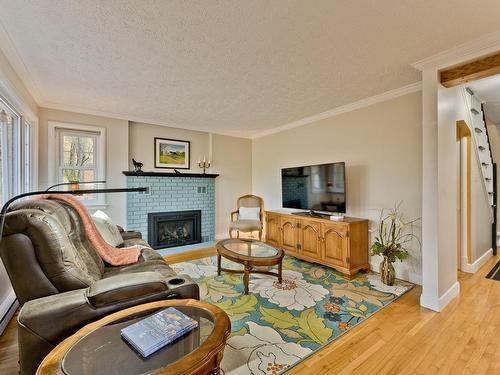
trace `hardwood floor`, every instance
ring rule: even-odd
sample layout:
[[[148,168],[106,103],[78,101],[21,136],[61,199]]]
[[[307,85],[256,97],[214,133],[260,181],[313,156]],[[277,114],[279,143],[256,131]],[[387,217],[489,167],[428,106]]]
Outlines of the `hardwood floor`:
[[[209,257],[217,254],[216,249],[214,248],[205,248],[207,249],[202,249],[190,251],[183,253],[175,254],[171,255],[167,255],[163,257],[169,264],[178,263],[200,258]]]
[[[484,278],[498,260],[498,256],[491,259],[475,274],[460,273],[459,278],[461,289],[459,297],[454,300],[440,313],[436,313],[419,306],[420,287],[414,289],[376,314],[292,369],[287,374],[426,374],[500,374],[500,282]]]
[[[351,330],[346,334],[330,344],[287,372],[287,375],[326,374],[500,374],[500,282],[484,277],[500,258],[492,257],[476,274],[459,274],[461,288],[460,295],[439,314],[420,307],[419,300],[421,289],[417,287]],[[0,374],[6,375],[17,374],[17,341],[15,324],[13,319],[0,339]],[[166,257],[171,262],[177,262],[215,254],[214,248],[186,254]]]
[[[0,374],[5,375],[9,375],[18,374],[19,371],[18,360],[17,335],[17,331],[15,323],[17,318],[17,312],[9,323],[4,332],[0,337]]]

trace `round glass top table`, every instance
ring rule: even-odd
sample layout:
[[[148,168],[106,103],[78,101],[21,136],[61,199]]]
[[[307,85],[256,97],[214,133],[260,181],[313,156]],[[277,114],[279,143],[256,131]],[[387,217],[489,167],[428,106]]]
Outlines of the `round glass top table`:
[[[226,341],[230,333],[230,322],[226,313],[214,305],[194,300],[166,300],[140,305],[115,313],[84,327],[64,341],[51,351],[38,368],[37,374],[60,374],[71,375],[104,374],[108,375],[164,374],[220,374],[219,367]],[[199,322],[199,326],[185,335],[145,358],[132,348],[119,334],[122,329],[167,307],[173,307]]]
[[[245,294],[249,294],[249,276],[251,273],[262,274],[278,277],[278,281],[281,285],[282,279],[282,260],[284,256],[284,252],[279,248],[274,247],[261,241],[250,239],[226,239],[217,243],[218,276],[222,271],[234,273],[243,273],[243,279]],[[222,257],[234,262],[244,265],[244,270],[226,269],[221,266]],[[266,270],[256,269],[253,267],[269,267],[278,265],[278,272],[274,272]]]

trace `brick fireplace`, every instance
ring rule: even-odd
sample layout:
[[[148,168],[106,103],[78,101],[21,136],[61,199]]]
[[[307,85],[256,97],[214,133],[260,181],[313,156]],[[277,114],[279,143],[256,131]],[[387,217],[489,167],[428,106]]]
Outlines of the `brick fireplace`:
[[[139,231],[150,244],[157,249],[167,248],[202,242],[215,241],[215,180],[216,174],[209,174],[145,172],[140,173],[132,172],[123,172],[127,177],[127,187],[149,187],[149,193],[127,193],[127,229]],[[181,216],[195,211],[199,211],[199,219],[190,218],[183,220]],[[160,232],[150,233],[153,224],[160,225]],[[199,238],[194,239],[198,233],[190,232],[199,230]],[[173,218],[179,222],[175,224],[169,219]]]

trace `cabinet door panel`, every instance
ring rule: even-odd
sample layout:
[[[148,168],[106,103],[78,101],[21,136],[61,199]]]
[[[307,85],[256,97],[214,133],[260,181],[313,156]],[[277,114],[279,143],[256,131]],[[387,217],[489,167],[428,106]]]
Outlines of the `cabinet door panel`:
[[[298,253],[297,247],[299,243],[298,239],[298,235],[297,220],[286,217],[281,217],[281,245],[284,249],[290,253]]]
[[[323,245],[322,258],[334,266],[347,267],[348,248],[347,239],[347,232],[343,228],[335,226],[324,225],[322,229]]]
[[[301,245],[301,250],[302,254],[315,258],[320,258],[321,250],[320,231],[320,227],[319,223],[312,221],[307,221],[305,220],[300,223]]]
[[[276,215],[270,215],[268,214],[266,218],[266,238],[267,242],[276,246],[279,246],[280,240],[280,217]]]

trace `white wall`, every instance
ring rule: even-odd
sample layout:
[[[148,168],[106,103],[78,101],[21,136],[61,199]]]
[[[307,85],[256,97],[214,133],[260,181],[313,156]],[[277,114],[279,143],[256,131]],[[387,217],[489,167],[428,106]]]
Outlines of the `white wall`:
[[[457,224],[458,180],[459,176],[458,171],[458,145],[456,134],[456,123],[458,114],[457,102],[459,98],[458,90],[439,87],[438,92],[438,195],[438,248],[437,261],[439,265],[439,281],[438,292],[440,296],[446,294],[457,281],[457,270],[458,266],[457,251]]]
[[[38,106],[20,78],[16,73],[0,48],[0,94],[6,98],[11,105],[15,106],[17,110],[23,112],[23,115],[28,115],[31,120],[36,119],[38,112]]]
[[[438,75],[435,69],[423,71],[422,92],[422,212],[422,286],[421,305],[439,312],[439,259],[438,254],[439,250],[439,229],[438,204],[439,200],[438,177],[438,106]]]
[[[41,108],[39,115],[40,130],[39,153],[39,182],[40,188],[44,188],[53,182],[48,173],[47,126],[49,120],[106,127],[107,150],[106,161],[106,178],[108,182],[107,187],[120,187],[125,186],[126,180],[121,171],[132,170],[132,157],[144,163],[143,170],[165,172],[170,170],[154,169],[154,137],[160,137],[187,140],[191,141],[191,167],[190,172],[201,172],[197,165],[198,158],[209,157],[210,150],[209,133],[168,127],[156,125],[131,122],[91,115]],[[237,197],[251,192],[251,139],[212,135],[213,165],[207,173],[221,173],[216,180],[216,234],[226,234],[229,222],[230,213],[235,207]],[[110,194],[106,197],[108,206],[106,211],[114,221],[121,225],[126,227],[126,194]]]
[[[442,178],[442,189],[446,189],[444,198],[447,200],[441,202],[445,207],[441,213],[443,220],[439,232],[446,231],[443,247],[448,248],[456,248],[459,244],[450,237],[458,235],[455,224],[458,219],[456,207],[458,199],[458,183],[459,175],[458,170],[459,150],[459,144],[456,139],[456,133],[457,121],[465,121],[472,135],[471,144],[471,241],[472,248],[470,265],[491,249],[491,226],[492,220],[490,204],[485,190],[481,162],[478,156],[470,111],[467,105],[465,89],[461,86],[450,88],[440,88],[439,95],[440,110],[439,115],[440,129],[442,133],[441,144],[446,145],[442,150],[442,159],[443,165],[440,170],[440,178]],[[466,253],[462,253],[462,259],[457,259],[457,269],[461,263],[467,263]],[[444,256],[443,261],[451,262]],[[452,280],[450,276],[448,283]],[[443,224],[447,226],[442,228]]]
[[[281,209],[281,168],[295,166],[342,161],[346,161],[347,215],[371,219],[372,226],[378,218],[378,209],[394,207],[394,203],[403,202],[402,210],[408,218],[421,218],[422,194],[422,126],[421,93],[417,92],[300,127],[253,140],[252,152],[252,181],[254,194],[260,195],[265,199],[266,209]],[[398,277],[420,283],[421,263],[420,249],[416,245],[411,258],[404,263],[396,263],[395,267]],[[371,263],[378,266],[379,259],[372,259]],[[419,227],[416,234],[420,235]]]
[[[190,141],[191,153],[191,170],[179,170],[185,172],[201,173],[202,171],[197,164],[198,159],[212,158],[212,166],[206,172],[221,174],[215,179],[216,197],[216,207],[215,230],[216,238],[226,237],[230,220],[230,212],[236,208],[236,201],[239,196],[251,193],[252,185],[252,148],[250,139],[225,136],[214,134],[210,137],[209,133],[148,124],[131,122],[129,129],[129,166],[132,171],[131,157],[144,163],[143,171],[173,172],[170,169],[154,169],[154,137],[160,137]]]
[[[491,208],[484,191],[484,178],[481,172],[482,167],[479,160],[476,156],[474,150],[472,150],[471,161],[471,226],[472,254],[471,264],[473,263],[488,251],[491,247],[491,227],[492,223]]]
[[[130,170],[133,170],[132,158],[145,164],[142,169],[145,171],[169,172],[173,172],[173,169],[154,168],[154,138],[156,137],[190,141],[191,158],[189,170],[179,170],[182,172],[189,172],[198,173],[201,171],[197,164],[198,159],[203,159],[204,156],[209,158],[209,133],[169,127],[144,123],[130,122],[129,131],[129,163]]]
[[[51,184],[55,183],[55,176],[49,176],[48,167],[49,158],[54,157],[53,153],[47,149],[48,145],[47,139],[48,135],[48,122],[53,121],[87,125],[98,126],[106,128],[106,177],[107,183],[106,187],[110,188],[115,187],[125,187],[126,181],[122,171],[128,170],[128,121],[77,113],[44,108],[40,108],[39,115],[39,185],[40,189],[44,189]],[[126,224],[126,194],[119,194],[106,194],[106,201],[107,207],[105,210],[112,219],[118,224],[122,226]]]
[[[252,143],[250,139],[238,138],[214,134],[213,139],[213,172],[221,174],[216,180],[216,238],[224,238],[228,236],[228,230],[230,222],[230,213],[236,209],[236,202],[238,197],[252,193]]]
[[[484,181],[483,168],[477,149],[478,145],[475,138],[476,134],[473,128],[473,117],[467,104],[467,95],[464,86],[458,86],[450,89],[442,89],[451,92],[455,97],[455,123],[458,121],[464,121],[467,125],[472,135],[471,144],[471,224],[472,256],[471,263],[473,263],[487,252],[491,247],[491,236],[492,212],[489,197],[487,193]],[[454,160],[458,160],[457,153]],[[457,133],[451,133],[450,136],[452,136]]]
[[[493,160],[497,165],[497,172],[500,172],[500,125],[494,124],[490,119],[486,118],[487,127],[489,136],[492,154]],[[500,192],[500,179],[497,177],[497,192]],[[497,223],[499,222],[500,216],[500,209],[497,209]],[[497,228],[497,232],[500,230]]]
[[[423,71],[423,167],[423,265],[422,269],[423,289],[421,305],[440,312],[459,292],[460,286],[457,280],[458,256],[457,258],[458,216],[457,212],[459,167],[459,142],[457,142],[457,120],[463,120],[468,123],[468,112],[463,101],[464,97],[461,87],[445,88],[439,84],[437,69],[430,68]],[[485,207],[478,200],[485,200],[484,192],[482,198],[478,192],[478,160],[472,155],[472,167],[474,171],[471,212],[476,232],[473,238],[474,253],[478,256],[482,251],[484,234],[480,232],[489,225],[485,220],[486,214]]]

